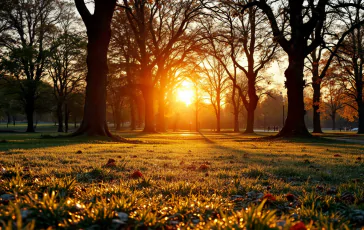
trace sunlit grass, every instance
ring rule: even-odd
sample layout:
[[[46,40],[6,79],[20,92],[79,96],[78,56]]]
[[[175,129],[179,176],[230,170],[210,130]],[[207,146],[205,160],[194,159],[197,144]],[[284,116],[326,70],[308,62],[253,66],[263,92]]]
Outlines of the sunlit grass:
[[[126,137],[143,141],[140,145],[110,142],[104,139],[87,140],[83,138],[69,139],[39,139],[39,135],[12,134],[0,137],[7,142],[0,143],[0,163],[3,169],[0,173],[0,195],[6,195],[0,202],[0,218],[5,226],[22,225],[37,229],[51,227],[56,228],[105,228],[115,229],[128,226],[134,228],[144,227],[159,228],[209,228],[288,229],[302,220],[308,228],[340,229],[364,226],[364,191],[363,180],[364,170],[362,158],[364,150],[363,145],[327,140],[314,140],[309,142],[302,140],[257,140],[261,135],[222,134],[208,133],[171,133],[161,134],[119,133]],[[115,165],[106,166],[110,158],[115,160]],[[134,176],[135,171],[141,171],[142,177]],[[263,206],[264,197],[268,200]]]

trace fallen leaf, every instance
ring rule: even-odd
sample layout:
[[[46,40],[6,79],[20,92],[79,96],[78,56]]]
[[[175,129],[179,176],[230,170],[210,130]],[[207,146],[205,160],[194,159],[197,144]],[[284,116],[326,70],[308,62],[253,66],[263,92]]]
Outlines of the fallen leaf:
[[[290,193],[286,195],[286,199],[291,202],[292,202],[296,199],[295,195],[294,195]]]
[[[143,177],[143,174],[138,170],[137,170],[133,172],[130,177],[134,179],[137,179]]]
[[[263,198],[263,199],[267,199],[267,201],[275,201],[276,199],[272,194],[268,193],[269,194],[265,194]]]
[[[334,157],[343,157],[339,154],[335,154]]]
[[[303,222],[299,222],[299,223],[294,224],[296,225],[291,226],[289,230],[307,230],[307,229],[304,223]]]

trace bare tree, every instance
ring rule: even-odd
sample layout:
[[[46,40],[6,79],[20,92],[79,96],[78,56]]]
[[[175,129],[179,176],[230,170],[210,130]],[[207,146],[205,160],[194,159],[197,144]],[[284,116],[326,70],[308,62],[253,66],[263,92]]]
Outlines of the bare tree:
[[[221,117],[221,108],[224,103],[224,98],[226,94],[226,90],[228,89],[229,83],[228,85],[229,78],[226,73],[225,69],[221,63],[216,58],[212,57],[208,57],[204,59],[203,65],[204,67],[203,71],[205,76],[205,82],[203,88],[207,93],[209,97],[210,102],[213,107],[215,113],[216,119],[216,129],[219,133],[221,129],[220,125]]]
[[[210,36],[215,35],[215,39],[229,47],[228,53],[233,63],[234,67],[243,72],[247,82],[247,89],[245,94],[239,94],[247,111],[247,124],[245,133],[254,133],[254,112],[257,106],[259,98],[258,86],[259,82],[266,81],[265,77],[260,73],[272,62],[277,59],[278,53],[278,44],[274,42],[271,36],[271,30],[267,26],[268,18],[255,7],[248,8],[247,13],[241,14],[238,13],[240,9],[240,5],[252,2],[251,0],[232,0],[228,1],[224,1],[216,7],[216,4],[209,7],[218,18],[214,23],[219,25],[215,31],[210,32]],[[236,89],[239,89],[236,85],[236,69],[233,69],[229,75]],[[221,55],[221,51],[218,52],[214,55]],[[224,59],[219,58],[221,62]],[[229,67],[225,65],[226,69]]]
[[[242,4],[242,10],[244,12],[248,8],[256,6],[266,14],[269,20],[273,32],[274,40],[278,42],[284,51],[287,53],[289,65],[285,72],[286,81],[285,85],[287,89],[288,101],[289,105],[287,118],[283,129],[279,132],[278,136],[310,136],[304,121],[305,112],[303,98],[303,88],[306,84],[304,80],[304,59],[317,48],[324,40],[323,34],[324,24],[327,17],[335,9],[339,9],[343,7],[361,7],[355,2],[332,2],[328,0],[311,1],[299,0],[289,0],[278,3],[274,1],[259,0],[250,2],[246,4]],[[315,35],[311,40],[311,34]],[[278,9],[277,13],[274,9]]]
[[[136,0],[132,2],[124,0],[121,7],[125,9],[129,23],[132,29],[138,47],[139,55],[138,60],[140,64],[140,80],[139,84],[142,91],[145,103],[145,123],[144,132],[154,132],[154,93],[156,84],[161,83],[161,76],[165,75],[166,71],[164,64],[168,58],[172,55],[172,51],[181,38],[191,26],[193,19],[199,16],[203,7],[199,0],[159,1],[154,1]]]
[[[68,132],[68,122],[69,112],[67,103],[73,93],[80,88],[84,79],[84,74],[86,70],[85,59],[86,43],[83,36],[79,35],[80,31],[77,31],[77,20],[69,3],[64,13],[60,18],[58,31],[53,34],[54,38],[53,45],[55,48],[51,54],[48,66],[48,73],[53,83],[54,93],[57,103],[58,132],[63,132],[63,122],[65,125],[65,131]]]

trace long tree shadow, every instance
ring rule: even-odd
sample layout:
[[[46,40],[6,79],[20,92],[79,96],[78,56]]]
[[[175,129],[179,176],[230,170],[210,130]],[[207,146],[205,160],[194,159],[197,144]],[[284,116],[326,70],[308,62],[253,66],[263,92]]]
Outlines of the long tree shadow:
[[[104,143],[111,142],[110,139],[102,137],[78,137],[66,138],[68,137],[60,138],[46,138],[42,137],[39,133],[11,133],[13,134],[0,135],[0,151],[3,152],[16,149],[34,149],[54,147],[75,145],[79,144],[90,143]]]

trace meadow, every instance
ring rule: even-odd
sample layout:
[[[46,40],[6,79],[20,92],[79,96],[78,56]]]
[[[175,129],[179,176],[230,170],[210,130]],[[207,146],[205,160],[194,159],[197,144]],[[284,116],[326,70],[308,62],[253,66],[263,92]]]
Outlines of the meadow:
[[[237,134],[228,132],[219,134],[205,131],[200,133],[178,132],[159,134],[146,134],[139,132],[120,132],[116,134],[138,142],[132,143],[119,143],[100,138],[50,138],[46,135],[18,133],[0,133],[0,229],[210,229],[361,229],[364,225],[364,169],[362,136],[350,134],[328,134],[312,139],[267,139],[267,133],[252,135]]]

